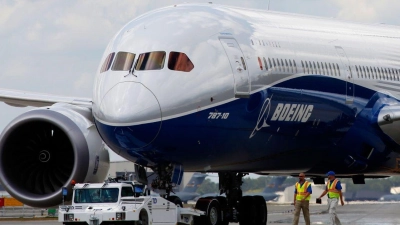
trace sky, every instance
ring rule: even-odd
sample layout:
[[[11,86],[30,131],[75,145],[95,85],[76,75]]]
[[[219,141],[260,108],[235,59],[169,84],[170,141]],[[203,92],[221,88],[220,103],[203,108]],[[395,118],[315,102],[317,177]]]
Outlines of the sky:
[[[138,16],[151,10],[170,5],[185,3],[205,3],[210,1],[196,1],[188,0],[184,1],[164,0],[151,1],[135,0],[87,0],[83,1],[73,0],[66,1],[56,0],[34,0],[0,0],[0,88],[45,93],[56,95],[82,97],[91,97],[94,77],[104,50],[111,39],[126,23]],[[267,10],[269,5],[269,10],[312,15],[368,23],[382,23],[400,26],[400,0],[271,0],[268,5],[268,0],[216,0],[212,3]],[[15,108],[0,102],[0,131],[15,117],[33,108]],[[122,159],[111,153],[111,161]]]

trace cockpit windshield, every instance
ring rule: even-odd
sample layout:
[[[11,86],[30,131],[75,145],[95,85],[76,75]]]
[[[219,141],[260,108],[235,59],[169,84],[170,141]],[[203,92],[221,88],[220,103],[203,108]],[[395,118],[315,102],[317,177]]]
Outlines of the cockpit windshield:
[[[154,52],[149,52],[140,54],[137,61],[135,66],[135,70],[159,70],[163,68],[164,67],[166,52],[162,51],[156,51]]]
[[[109,70],[110,67],[114,57],[115,53],[113,53],[115,52],[111,53],[108,55],[103,63],[102,67],[100,71],[100,73],[102,73],[108,70]]]
[[[191,61],[185,53],[177,52],[170,52],[169,56],[168,67],[171,70],[173,70],[185,72],[190,72],[194,67],[193,63]]]
[[[118,202],[119,190],[118,188],[86,188],[84,189],[76,189],[75,192],[74,199],[74,203],[95,203],[114,202]]]
[[[127,52],[118,52],[116,56],[115,61],[112,68],[113,71],[129,71],[132,67],[135,58],[135,54]]]

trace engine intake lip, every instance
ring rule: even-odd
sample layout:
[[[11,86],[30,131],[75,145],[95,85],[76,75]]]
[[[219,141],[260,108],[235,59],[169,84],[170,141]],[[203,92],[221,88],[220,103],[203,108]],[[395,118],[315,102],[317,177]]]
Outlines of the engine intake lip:
[[[67,187],[69,191],[69,199],[72,195],[71,191],[72,189],[71,180],[82,181],[85,179],[89,163],[89,152],[87,143],[83,133],[73,121],[74,120],[58,112],[44,109],[38,109],[27,112],[21,115],[16,118],[4,129],[0,139],[0,172],[0,181],[8,192],[15,198],[28,205],[36,207],[48,207],[58,205],[61,198],[62,187]],[[22,138],[31,138],[33,137],[29,129],[35,129],[38,127],[44,127],[43,130],[48,131],[49,126],[55,134],[59,135],[63,134],[63,144],[68,147],[53,149],[58,143],[50,144],[50,148],[38,148],[32,147],[32,140],[22,140]],[[25,164],[26,168],[18,167],[14,165],[28,155],[29,156]],[[53,173],[39,173],[47,166],[54,171],[58,170],[59,174]],[[39,142],[47,143],[39,132],[35,132],[39,138],[34,141]],[[17,152],[15,146],[24,147],[21,151],[23,153]],[[70,163],[69,168],[60,169],[61,166],[65,166]],[[18,172],[28,171],[26,174]],[[35,179],[29,178],[36,175]],[[28,163],[33,162],[34,166]],[[14,160],[13,157],[19,157]],[[36,142],[34,145],[39,146]],[[52,187],[48,186],[52,183]]]

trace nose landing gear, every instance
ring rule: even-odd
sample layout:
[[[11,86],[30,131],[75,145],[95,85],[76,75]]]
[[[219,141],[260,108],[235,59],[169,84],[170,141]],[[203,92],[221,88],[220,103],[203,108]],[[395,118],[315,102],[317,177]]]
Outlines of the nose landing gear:
[[[181,183],[183,175],[183,169],[181,165],[171,164],[161,164],[151,169],[157,174],[157,178],[152,181],[151,186],[153,190],[157,190],[156,192],[162,197],[173,203],[178,206],[183,207],[182,201],[179,197],[175,196],[170,196],[170,193],[173,192],[173,188]],[[138,174],[137,179],[140,182],[148,184],[146,172],[143,166],[138,166],[140,165],[135,164],[135,170]]]

